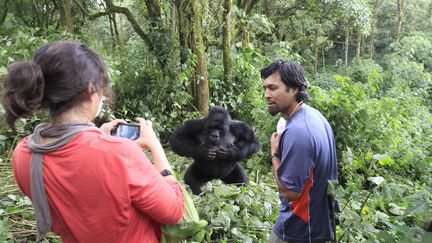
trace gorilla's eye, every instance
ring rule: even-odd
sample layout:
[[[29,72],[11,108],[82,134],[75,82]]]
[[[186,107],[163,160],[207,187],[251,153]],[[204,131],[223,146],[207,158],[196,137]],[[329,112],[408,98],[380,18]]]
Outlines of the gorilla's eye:
[[[219,128],[219,125],[213,125],[208,128],[211,130],[222,130],[220,126]]]

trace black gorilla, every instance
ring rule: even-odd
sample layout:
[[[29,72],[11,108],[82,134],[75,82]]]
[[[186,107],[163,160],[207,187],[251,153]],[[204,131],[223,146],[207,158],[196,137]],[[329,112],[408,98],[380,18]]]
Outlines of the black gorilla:
[[[227,110],[221,107],[213,107],[210,111],[207,117],[200,119],[194,119],[186,121],[183,125],[175,130],[169,140],[172,150],[180,156],[190,157],[194,158],[194,162],[188,168],[185,174],[184,179],[185,183],[189,186],[194,194],[200,194],[202,185],[211,180],[218,178],[228,184],[247,184],[247,176],[239,161],[243,160],[250,156],[259,150],[260,146],[251,128],[244,122],[231,119]]]

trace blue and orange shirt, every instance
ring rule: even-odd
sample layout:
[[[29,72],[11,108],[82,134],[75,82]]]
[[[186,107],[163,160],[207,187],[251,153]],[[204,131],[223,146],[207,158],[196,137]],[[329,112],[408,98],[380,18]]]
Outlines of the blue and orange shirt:
[[[279,150],[281,154],[281,163],[277,173],[280,182],[288,189],[300,193],[300,197],[290,202],[280,195],[281,203],[279,214],[273,230],[282,240],[297,242],[311,242],[332,240],[334,237],[332,217],[327,192],[328,180],[333,180],[338,178],[336,150],[333,132],[329,124],[319,111],[307,105],[292,115],[288,121],[280,141]]]

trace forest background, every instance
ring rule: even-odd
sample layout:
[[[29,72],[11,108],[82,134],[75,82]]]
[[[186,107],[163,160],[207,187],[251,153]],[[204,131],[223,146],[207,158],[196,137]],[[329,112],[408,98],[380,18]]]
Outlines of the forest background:
[[[280,58],[298,61],[304,66],[309,83],[310,105],[321,111],[333,127],[337,143],[340,179],[338,187],[330,192],[339,200],[341,206],[340,223],[337,227],[337,239],[341,242],[432,242],[432,233],[425,233],[421,227],[424,221],[432,218],[431,166],[432,162],[432,2],[427,0],[125,0],[0,0],[0,76],[5,75],[7,65],[15,61],[28,60],[37,47],[49,41],[64,39],[76,39],[85,43],[102,55],[109,69],[115,94],[112,103],[104,106],[104,115],[97,119],[97,123],[116,117],[133,121],[134,117],[140,116],[153,120],[155,129],[164,145],[172,130],[188,119],[204,116],[211,105],[224,105],[229,109],[234,119],[243,120],[253,128],[262,145],[261,150],[243,164],[248,172],[250,183],[245,187],[227,186],[216,180],[205,186],[203,195],[193,197],[201,217],[210,223],[204,231],[189,241],[214,242],[265,242],[278,213],[278,197],[272,174],[267,162],[269,152],[268,141],[279,117],[271,117],[267,112],[259,70],[272,61]],[[47,117],[42,113],[18,122],[18,135],[4,125],[0,126],[0,242],[26,242],[35,240],[35,223],[30,201],[20,193],[13,180],[10,155],[18,140],[31,132],[34,126]],[[181,177],[192,160],[174,155],[167,146],[169,159]],[[45,241],[60,242],[59,238],[51,234]],[[0,109],[0,117],[4,117],[4,111]]]

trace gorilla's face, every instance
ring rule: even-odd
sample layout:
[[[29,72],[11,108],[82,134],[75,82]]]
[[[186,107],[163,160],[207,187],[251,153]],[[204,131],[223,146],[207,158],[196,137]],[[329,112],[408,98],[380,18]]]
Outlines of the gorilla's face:
[[[218,128],[210,128],[209,131],[208,139],[207,140],[207,144],[213,146],[218,146],[220,143],[220,138],[223,136],[221,135],[222,131]]]
[[[227,133],[228,134],[230,117],[225,113],[211,111],[208,117],[208,122],[206,128],[207,134],[206,145],[213,147],[218,146],[220,145],[222,138],[224,138]]]

